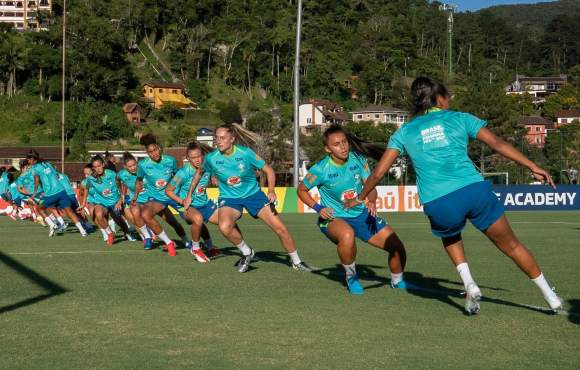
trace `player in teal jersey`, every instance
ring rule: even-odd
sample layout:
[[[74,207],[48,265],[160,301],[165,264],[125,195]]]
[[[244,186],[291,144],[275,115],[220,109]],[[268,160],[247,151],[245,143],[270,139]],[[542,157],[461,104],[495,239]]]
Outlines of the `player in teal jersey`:
[[[216,257],[220,255],[220,250],[214,247],[209,231],[204,223],[209,222],[214,224],[218,224],[218,213],[216,205],[213,201],[208,199],[206,191],[207,187],[211,182],[209,174],[205,173],[202,176],[203,169],[200,169],[203,164],[204,152],[211,150],[196,142],[188,143],[186,153],[186,157],[188,161],[175,175],[167,186],[166,191],[167,196],[173,200],[176,204],[175,206],[182,216],[191,226],[192,243],[191,252],[199,262],[208,262],[209,261],[200,247],[200,238],[203,237],[208,253],[211,257]]]
[[[42,189],[38,189],[40,194],[36,199],[30,198],[34,190],[34,178],[27,161],[28,160],[24,159],[19,162],[21,173],[17,180],[18,190],[24,197],[23,201],[29,206],[32,211],[34,221],[46,227],[45,219],[47,215],[43,206],[42,205]]]
[[[83,209],[88,201],[88,196],[94,188],[94,221],[100,229],[108,245],[113,245],[115,240],[115,234],[111,229],[108,222],[108,215],[122,228],[125,236],[129,234],[129,230],[125,221],[121,215],[122,206],[123,202],[120,196],[119,188],[115,172],[104,168],[104,161],[102,157],[98,155],[91,159],[93,174],[87,178],[84,195],[79,209]]]
[[[219,227],[221,232],[240,249],[243,255],[237,265],[239,272],[246,272],[255,254],[254,250],[248,246],[241,237],[236,237],[234,233],[236,222],[242,215],[243,209],[247,210],[252,217],[260,219],[276,233],[285,249],[289,254],[293,268],[300,271],[313,271],[300,258],[296,249],[294,241],[281,219],[275,210],[274,205],[277,199],[275,192],[275,174],[273,169],[250,148],[234,144],[238,135],[235,131],[244,130],[238,125],[222,125],[216,131],[215,137],[217,149],[205,156],[204,170],[217,178],[219,191]],[[261,190],[255,176],[255,170],[261,170],[267,175],[268,189],[267,197]]]
[[[370,173],[368,161],[364,156],[370,154],[366,148],[370,144],[358,145],[360,141],[341,126],[333,125],[326,129],[323,135],[324,149],[328,155],[313,166],[298,187],[298,196],[307,205],[319,213],[318,225],[320,229],[337,247],[338,254],[346,274],[346,283],[350,294],[363,294],[364,289],[359,281],[355,263],[357,251],[356,237],[388,253],[388,263],[391,273],[391,284],[392,288],[407,289],[412,287],[402,278],[406,260],[406,254],[404,246],[390,225],[377,216],[376,202],[377,198],[377,191],[370,192],[365,203],[350,209],[344,209],[342,202],[346,199],[357,197]],[[321,196],[321,202],[317,203],[308,191],[316,186]],[[375,147],[375,155],[378,159],[383,149],[378,152]]]
[[[544,181],[554,187],[554,183],[548,172],[542,169],[512,146],[496,136],[486,127],[486,122],[470,114],[449,110],[449,92],[444,86],[429,78],[419,77],[412,83],[411,92],[415,117],[396,131],[390,138],[386,151],[357,198],[346,202],[345,206],[356,206],[371,192],[387,172],[400,154],[407,153],[411,159],[417,174],[417,183],[420,200],[430,221],[433,234],[441,238],[446,251],[463,281],[466,292],[465,310],[469,314],[477,313],[480,308],[481,291],[473,279],[466,260],[461,233],[467,219],[482,232],[537,285],[552,310],[562,309],[562,301],[551,289],[531,252],[517,239],[504,214],[503,205],[499,202],[490,185],[484,180],[467,155],[467,146],[470,139],[477,139],[502,155],[528,168],[535,179]]]
[[[137,178],[137,161],[135,157],[127,151],[123,155],[123,163],[124,167],[117,175],[121,185],[121,196],[124,201],[124,212],[125,218],[135,226],[143,241],[146,249],[152,248],[152,237],[150,231],[145,223],[142,214],[142,209],[144,204],[147,203],[148,199],[145,189],[143,189],[138,196],[135,204],[132,203],[135,193],[135,185]]]
[[[60,217],[58,210],[62,210],[73,222],[83,237],[87,236],[87,232],[82,225],[79,218],[73,210],[72,211],[70,200],[58,177],[58,173],[54,167],[49,163],[41,159],[39,154],[32,149],[27,156],[28,163],[31,167],[31,171],[34,177],[34,189],[31,198],[36,198],[39,193],[40,185],[44,194],[44,207],[56,217]],[[61,223],[60,228],[62,229],[63,225]]]
[[[176,252],[175,243],[170,239],[157,220],[155,220],[155,216],[159,215],[172,226],[185,244],[189,244],[185,231],[181,225],[175,218],[168,208],[171,201],[165,193],[166,186],[177,171],[177,161],[171,156],[163,153],[154,135],[146,134],[141,137],[140,141],[147,151],[148,157],[138,163],[137,174],[137,179],[135,183],[135,194],[139,194],[144,187],[148,196],[148,201],[143,206],[143,210],[142,214],[145,222],[150,229],[165,243],[169,256],[176,256]],[[138,200],[136,196],[132,200],[132,204],[137,204]],[[146,250],[151,248],[146,246]]]

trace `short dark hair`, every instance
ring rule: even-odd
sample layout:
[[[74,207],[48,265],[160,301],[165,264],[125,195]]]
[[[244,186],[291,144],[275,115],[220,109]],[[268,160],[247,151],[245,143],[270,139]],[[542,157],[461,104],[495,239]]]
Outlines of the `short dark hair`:
[[[153,145],[153,144],[158,145],[158,142],[156,136],[150,133],[146,134],[144,134],[140,139],[140,144],[144,146]]]
[[[411,88],[411,97],[412,105],[411,110],[414,115],[420,114],[437,105],[437,95],[445,98],[449,98],[450,94],[447,88],[442,84],[428,77],[417,77],[413,82]]]

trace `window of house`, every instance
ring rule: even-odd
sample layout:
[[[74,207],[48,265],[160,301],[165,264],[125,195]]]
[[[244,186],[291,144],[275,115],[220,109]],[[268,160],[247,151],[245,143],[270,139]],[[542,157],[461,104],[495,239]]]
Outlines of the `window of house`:
[[[150,93],[153,93],[153,89],[150,89]]]
[[[363,117],[363,115],[362,114],[358,114],[357,117],[357,119],[362,119]]]
[[[541,130],[541,128],[540,127],[536,127],[536,132],[540,132]]]
[[[370,114],[367,114],[366,117],[369,118],[370,118]]]
[[[159,92],[162,93],[163,93],[164,90],[163,89],[159,89]]]
[[[311,118],[307,118],[307,120],[306,120],[308,124],[311,124],[312,123],[312,119]]]
[[[380,117],[380,114],[374,114],[374,118],[377,119],[381,118]]]
[[[565,118],[564,118],[562,119],[562,123],[565,123],[563,124],[568,123],[567,119]]]
[[[176,94],[179,92],[176,90],[172,90],[172,93]]]

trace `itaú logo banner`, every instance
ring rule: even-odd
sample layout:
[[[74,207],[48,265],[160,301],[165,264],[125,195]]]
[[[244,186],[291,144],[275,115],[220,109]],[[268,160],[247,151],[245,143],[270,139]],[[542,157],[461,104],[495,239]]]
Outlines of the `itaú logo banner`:
[[[494,191],[507,210],[521,211],[530,210],[580,210],[580,185],[560,185],[553,189],[550,187],[542,185],[522,185],[520,186],[494,186]]]

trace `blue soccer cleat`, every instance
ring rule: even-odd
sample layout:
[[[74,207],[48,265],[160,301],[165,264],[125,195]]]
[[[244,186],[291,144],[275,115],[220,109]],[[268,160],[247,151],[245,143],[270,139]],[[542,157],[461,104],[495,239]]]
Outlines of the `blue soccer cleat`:
[[[417,290],[420,288],[419,287],[415,285],[404,280],[402,280],[397,283],[398,284],[392,284],[391,282],[391,287],[394,289],[413,290]]]
[[[153,247],[153,242],[151,238],[146,238],[144,241],[144,249],[147,250],[152,250],[154,246]]]
[[[347,282],[347,286],[350,294],[357,295],[361,295],[364,293],[364,289],[360,283],[358,277],[359,276],[353,275],[355,276],[348,277],[346,281]]]

